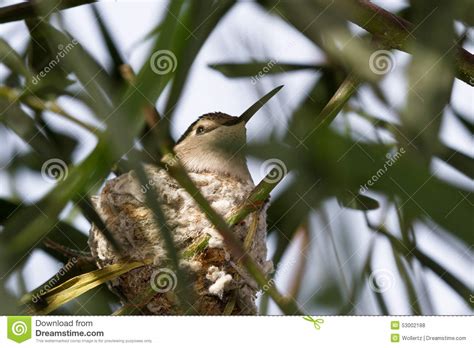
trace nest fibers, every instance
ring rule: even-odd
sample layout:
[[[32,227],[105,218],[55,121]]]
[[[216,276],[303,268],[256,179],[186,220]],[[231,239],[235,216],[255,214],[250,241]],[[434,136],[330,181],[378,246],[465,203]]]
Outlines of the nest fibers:
[[[199,314],[222,314],[228,302],[236,300],[231,314],[256,314],[255,300],[257,291],[256,285],[229,254],[224,246],[221,236],[201,211],[190,196],[165,170],[147,165],[146,170],[150,182],[145,186],[140,186],[132,171],[108,181],[100,195],[94,201],[97,210],[111,233],[124,250],[121,256],[113,249],[109,242],[95,226],[91,228],[89,242],[92,253],[99,268],[125,260],[136,261],[154,259],[153,265],[145,266],[133,270],[121,276],[109,284],[112,290],[119,294],[124,304],[131,303],[152,286],[156,293],[149,303],[143,304],[142,313],[149,314],[184,314],[180,308],[191,307]],[[160,200],[161,207],[172,233],[176,248],[181,252],[207,234],[210,238],[207,248],[188,259],[181,261],[180,266],[193,288],[195,296],[186,306],[180,306],[176,294],[178,281],[175,270],[170,268],[169,261],[152,212],[145,204],[145,193],[147,189],[155,190]],[[214,209],[224,217],[245,200],[254,187],[253,182],[211,173],[189,173],[190,177]],[[266,207],[258,215],[252,214],[233,228],[234,235],[243,242],[253,218],[258,218],[257,230],[249,251],[254,260],[267,272],[271,270],[271,262],[266,261]]]

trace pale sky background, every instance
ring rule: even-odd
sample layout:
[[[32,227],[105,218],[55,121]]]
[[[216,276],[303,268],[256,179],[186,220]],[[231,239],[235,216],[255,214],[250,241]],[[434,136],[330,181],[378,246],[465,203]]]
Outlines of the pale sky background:
[[[172,134],[176,139],[199,115],[217,110],[237,116],[259,97],[249,79],[229,79],[207,67],[209,63],[226,62],[244,62],[274,58],[277,62],[316,63],[323,58],[319,50],[309,41],[277,17],[271,16],[249,0],[238,4],[224,19],[205,44],[193,66],[192,72],[179,106],[175,111],[175,120],[172,125]],[[165,1],[107,1],[99,3],[99,8],[126,60],[137,71],[150,53],[152,40],[143,43],[143,38],[152,30],[163,13]],[[279,96],[283,111],[273,99],[272,115],[262,111],[249,124],[249,140],[265,138],[273,132],[284,133],[288,116],[309,91],[317,74],[313,72],[296,72],[262,79],[257,83],[260,90],[267,91],[280,84],[286,84]],[[331,226],[337,237],[345,233],[358,254],[342,256],[342,261],[353,265],[343,270],[348,278],[354,267],[362,262],[372,234],[366,229],[362,214],[348,210],[341,211],[335,202],[329,202]],[[473,285],[472,254],[461,255],[462,246],[448,247],[437,235],[423,228],[418,229],[419,247],[468,284]],[[86,6],[62,12],[67,28],[100,62],[107,63],[106,52],[91,11]],[[427,285],[435,311],[445,314],[470,314],[470,308],[438,277],[428,272]],[[387,97],[396,108],[404,107],[406,93],[405,68],[411,56],[397,51],[395,69],[384,79],[383,88]],[[59,267],[57,263],[41,251],[36,251],[27,264],[25,273],[29,290],[49,279]],[[451,114],[443,120],[442,139],[449,145],[472,156],[474,152],[474,140]],[[57,116],[51,115],[49,119],[61,128],[79,136],[82,142],[74,154],[75,164],[84,159],[95,146],[94,136]],[[20,196],[27,201],[35,201],[51,189],[52,185],[38,177],[25,172],[17,179],[21,184]],[[474,120],[474,89],[456,79],[452,101],[456,108]],[[26,46],[27,33],[25,25],[19,22],[0,25],[0,36],[5,39],[16,49],[22,50]],[[313,231],[314,237],[311,264],[318,265],[335,262],[325,237]],[[298,254],[298,243],[294,243],[282,262],[276,285],[284,291],[287,287],[292,274],[290,265]],[[391,312],[404,313],[408,311],[405,302],[399,300],[404,290],[400,280],[395,279],[396,286],[385,293]],[[432,167],[439,170],[439,176],[465,187],[473,188],[472,181],[440,162],[435,162]],[[312,286],[303,288],[303,296],[310,296],[315,284],[322,284],[331,275],[325,274],[324,267],[309,268],[304,282]],[[394,113],[378,103],[367,89],[362,89],[364,107],[370,112],[392,120]],[[375,256],[376,268],[396,270],[389,247],[379,243]],[[0,151],[0,169],[14,146],[20,143],[16,136],[0,128],[0,137],[4,145]],[[62,98],[63,106],[79,118],[97,124],[86,109]],[[11,192],[5,173],[0,170],[0,197],[8,196]],[[405,1],[372,1],[390,11],[403,7]],[[250,159],[250,169],[255,182],[261,180],[260,163]],[[79,217],[74,225],[87,232],[89,223]],[[354,125],[361,133],[368,127],[353,118]],[[465,48],[473,52],[473,30],[470,30],[471,42]],[[270,313],[276,314],[280,311],[272,304]],[[5,68],[0,65],[0,77],[5,77]],[[0,1],[1,7],[17,1]],[[368,300],[363,302],[366,308],[375,305]],[[269,245],[271,255],[273,244],[270,238]],[[377,211],[370,216],[377,217]],[[279,195],[277,189],[273,196]],[[354,28],[355,33],[361,30]]]

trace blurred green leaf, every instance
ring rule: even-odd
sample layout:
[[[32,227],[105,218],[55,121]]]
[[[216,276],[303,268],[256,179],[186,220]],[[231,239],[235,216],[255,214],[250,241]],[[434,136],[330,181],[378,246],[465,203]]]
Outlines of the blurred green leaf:
[[[124,64],[124,61],[121,54],[119,49],[111,33],[103,19],[98,8],[95,4],[91,6],[95,18],[99,27],[101,34],[106,46],[110,57],[112,61],[112,67],[111,69],[112,75],[115,80],[120,82],[123,81],[120,71],[120,66]]]
[[[60,45],[52,49],[48,44],[48,32],[43,25],[38,25],[41,20],[33,19],[27,19],[26,23],[31,36],[31,39],[28,50],[28,62],[30,67],[37,75],[33,77],[32,82],[35,92],[40,95],[51,92],[59,92],[74,82],[70,80],[66,76],[71,72],[60,65],[61,58],[59,54],[65,47]],[[39,75],[44,73],[44,77]]]
[[[455,75],[455,66],[456,42],[454,42],[453,9],[454,3],[436,0],[429,3],[417,2],[413,3],[414,21],[419,24],[414,29],[413,34],[421,44],[414,44],[412,51],[413,58],[408,68],[407,77],[409,84],[409,90],[406,108],[401,114],[403,136],[398,135],[399,143],[419,147],[418,153],[425,156],[425,165],[429,166],[430,158],[437,149],[440,126],[445,107],[449,104]]]
[[[258,77],[269,74],[278,74],[303,70],[313,70],[318,71],[326,68],[326,66],[321,64],[320,65],[308,64],[286,63],[276,62],[275,60],[271,60],[267,62],[234,63],[222,63],[210,64],[209,67],[224,74],[227,77]]]
[[[63,310],[67,308],[72,315],[91,315],[92,312],[96,315],[110,315],[112,309],[112,305],[116,306],[120,304],[115,294],[108,288],[106,284],[102,284],[102,285],[77,297],[66,305],[51,313],[57,316],[56,312]]]
[[[421,315],[422,313],[420,305],[419,300],[416,293],[416,289],[414,284],[414,280],[408,270],[408,268],[401,258],[396,249],[392,245],[392,250],[395,261],[397,268],[405,286],[408,295],[410,306],[411,312],[412,310],[413,315]]]
[[[434,154],[444,161],[455,168],[459,171],[467,176],[467,177],[472,178],[474,177],[474,159],[470,156],[466,155],[447,146],[442,146],[439,151],[440,152]]]
[[[20,205],[19,203],[14,203],[9,201],[5,199],[0,199],[0,225],[4,223],[10,216]]]
[[[28,115],[14,102],[10,102],[0,97],[0,121],[13,131],[27,144],[44,158],[53,158],[56,152],[54,148],[50,145],[49,141],[37,126],[34,120]]]
[[[309,134],[315,130],[320,122],[317,117],[327,105],[336,92],[346,75],[343,73],[333,70],[324,70],[319,78],[317,78],[310,92],[294,112],[293,116],[289,121],[289,131],[287,132],[286,141],[291,145],[296,146],[301,149],[305,147],[304,143]]]
[[[44,1],[28,2],[21,2],[0,8],[0,23],[5,23],[15,21],[22,20],[26,18],[37,16],[39,12],[42,8],[48,9],[47,13],[51,14],[53,12],[59,11],[63,9],[66,9],[86,4],[97,1],[98,0],[80,0],[58,1],[54,1],[42,0]]]
[[[20,55],[10,46],[6,40],[0,38],[0,58],[1,56],[0,62],[10,69],[11,71],[28,79],[31,77],[31,73],[24,64],[22,59]]]
[[[367,210],[374,210],[379,208],[380,206],[377,200],[371,198],[367,196],[360,194],[354,194],[350,192],[346,192],[338,196],[338,202],[343,206],[347,208],[366,211]]]
[[[8,290],[0,283],[0,297],[2,300],[2,304],[0,307],[0,315],[12,315],[12,313],[16,313],[17,312],[17,308],[16,304],[17,300],[13,294]]]
[[[69,67],[96,101],[91,107],[99,116],[106,117],[113,113],[114,117],[106,119],[107,131],[100,139],[96,147],[86,159],[77,167],[69,168],[69,175],[64,181],[58,182],[54,189],[39,202],[44,208],[44,214],[35,214],[29,217],[27,227],[17,213],[9,220],[5,227],[5,231],[22,231],[9,239],[0,237],[2,241],[0,248],[5,261],[1,265],[2,269],[9,267],[20,257],[35,244],[39,236],[44,236],[54,225],[57,217],[65,205],[72,199],[90,190],[94,186],[101,182],[109,173],[116,161],[132,147],[134,136],[140,131],[144,123],[143,108],[158,98],[171,77],[154,74],[149,60],[146,61],[136,79],[136,83],[140,90],[132,85],[123,96],[124,103],[118,103],[119,107],[112,109],[109,102],[117,100],[117,96],[106,95],[111,98],[104,97],[104,92],[115,92],[107,87],[111,82],[107,76],[102,76],[89,55],[77,44],[70,53],[60,60]],[[172,38],[177,24],[176,19],[182,9],[182,1],[173,1],[170,5],[162,26],[163,33],[156,43],[157,49],[171,48],[173,44]],[[43,22],[38,24],[46,28],[49,45],[56,47],[58,43],[67,44],[72,39]]]
[[[470,120],[467,116],[462,114],[457,110],[453,107],[451,105],[451,110],[455,116],[471,134],[474,134],[474,120]]]
[[[88,250],[88,240],[87,235],[83,233],[68,223],[63,221],[57,221],[47,237],[50,240],[67,248],[83,251]],[[0,225],[4,225],[12,215],[12,214],[17,212],[18,216],[24,217],[24,225],[28,223],[29,217],[41,210],[41,206],[35,205],[26,205],[23,203],[15,203],[4,199],[0,199]],[[45,246],[44,244],[40,243],[38,247],[44,250],[44,251],[62,262],[67,261],[67,258],[61,253]],[[2,233],[2,240],[11,237],[13,233],[8,230]]]
[[[328,315],[335,314],[334,309],[338,309],[344,301],[344,295],[340,286],[336,279],[332,277],[325,277],[323,283],[318,287],[318,291],[313,294],[312,295],[310,300],[318,310],[318,313],[322,314],[327,313]]]
[[[114,99],[116,88],[107,72],[87,51],[77,40],[67,33],[61,32],[43,19],[36,18],[27,20],[33,42],[30,52],[31,62],[38,74],[36,85],[33,79],[30,89],[36,94],[55,94],[64,90],[72,81],[67,78],[68,74],[73,73],[93,98],[94,102],[88,105],[101,117],[106,117],[108,114],[106,110]],[[41,71],[46,77],[41,77]]]
[[[386,315],[386,316],[390,314],[386,301],[383,295],[383,292],[379,291],[371,291],[371,292],[375,298],[376,302],[378,305],[382,315]],[[370,276],[373,274],[373,270],[371,265],[369,263],[368,268],[366,273],[367,281],[370,282],[375,282],[376,280],[375,278],[370,280]],[[375,287],[378,287],[378,284],[374,284]]]
[[[308,186],[302,183],[301,180],[293,180],[271,203],[268,210],[267,222],[269,235],[274,235],[277,239],[277,244],[275,253],[273,257],[273,261],[275,265],[279,264],[283,255],[303,220],[304,222],[311,211],[311,205],[316,206],[320,203],[318,199],[322,196],[319,193],[320,188],[317,181]]]
[[[409,222],[417,218],[426,217],[431,219],[469,245],[473,243],[472,227],[464,221],[471,215],[472,205],[467,198],[472,193],[444,182],[436,177],[426,168],[419,163],[418,155],[403,149],[394,157],[388,157],[392,150],[390,146],[363,143],[350,139],[345,138],[328,129],[322,129],[309,136],[306,143],[311,150],[311,156],[305,160],[294,158],[294,149],[277,144],[265,145],[251,148],[253,156],[265,156],[269,153],[279,153],[287,167],[296,169],[299,173],[299,184],[308,190],[317,180],[321,181],[318,202],[326,197],[337,196],[341,190],[349,190],[355,192],[366,186],[372,190],[384,193],[389,197],[397,196]],[[439,204],[433,197],[442,197],[443,204]],[[314,201],[309,196],[305,196],[309,204]],[[371,185],[366,185],[374,176]]]

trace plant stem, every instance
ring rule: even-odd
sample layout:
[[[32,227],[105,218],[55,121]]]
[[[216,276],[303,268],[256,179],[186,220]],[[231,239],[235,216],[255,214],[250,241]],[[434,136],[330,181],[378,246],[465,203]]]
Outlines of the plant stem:
[[[0,96],[4,97],[12,103],[17,102],[22,102],[30,107],[35,110],[44,111],[48,111],[59,115],[83,128],[91,132],[92,133],[97,134],[98,132],[97,128],[82,121],[73,116],[63,109],[57,102],[53,101],[45,101],[36,96],[32,95],[22,95],[18,90],[4,86],[0,86]]]
[[[238,206],[227,220],[227,223],[232,226],[240,222],[244,219],[251,213],[257,210],[263,206],[265,202],[269,197],[270,193],[283,178],[283,177],[276,181],[271,179],[268,174],[252,191],[246,200],[239,206]]]
[[[24,2],[0,8],[0,24],[24,19],[37,16],[36,7],[40,7],[43,5],[40,3],[46,3],[46,1],[36,1],[32,2]],[[91,3],[98,1],[96,0],[64,0],[60,1],[57,1],[57,5],[54,11],[58,11]]]
[[[346,78],[339,87],[338,89],[325,106],[318,116],[318,123],[316,127],[317,128],[323,127],[324,128],[328,126],[334,119],[338,115],[339,111],[343,108],[345,104],[356,91],[360,83],[359,79],[351,72]]]

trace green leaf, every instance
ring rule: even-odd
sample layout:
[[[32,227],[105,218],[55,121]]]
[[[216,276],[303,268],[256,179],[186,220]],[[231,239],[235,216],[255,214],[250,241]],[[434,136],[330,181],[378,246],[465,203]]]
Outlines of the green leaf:
[[[338,202],[343,206],[347,208],[364,211],[371,210],[377,210],[380,206],[377,200],[371,198],[367,196],[360,194],[354,194],[351,192],[346,192],[339,195],[338,198]]]
[[[56,151],[51,145],[48,139],[43,135],[33,119],[28,115],[14,102],[8,101],[0,97],[0,121],[14,132],[27,144],[44,158],[50,158],[55,157]]]
[[[20,205],[21,204],[11,202],[7,200],[3,199],[0,198],[0,225],[4,223],[13,213]]]
[[[6,40],[0,38],[0,58],[1,56],[0,62],[10,69],[11,71],[28,79],[31,77],[31,73],[24,64],[22,59],[20,55],[10,46]]]
[[[344,137],[327,128],[312,133],[305,142],[306,146],[311,149],[310,156],[299,156],[295,158],[294,149],[275,143],[249,147],[250,153],[260,158],[268,158],[268,153],[278,153],[285,165],[298,173],[298,183],[302,188],[300,194],[310,206],[317,207],[322,200],[339,195],[341,191],[347,190],[353,192],[369,189],[391,198],[395,196],[402,207],[408,224],[420,218],[428,218],[450,232],[468,245],[473,245],[472,224],[466,222],[472,220],[471,192],[448,183],[438,178],[427,168],[421,165],[418,155],[403,148],[394,154],[392,146],[365,143]],[[320,181],[318,193],[302,195]],[[301,199],[297,196],[287,198],[296,205]],[[281,210],[284,214],[286,205],[283,200]]]
[[[69,174],[65,180],[58,182],[54,189],[36,204],[42,208],[42,213],[34,212],[30,215],[17,213],[9,219],[0,238],[2,242],[0,246],[2,259],[0,266],[3,271],[10,269],[30,249],[55,226],[58,216],[64,207],[73,197],[84,193],[91,189],[107,176],[114,162],[122,155],[116,152],[121,148],[129,149],[128,143],[132,143],[134,134],[129,131],[131,127],[127,127],[127,135],[120,138],[121,147],[116,146],[110,133],[115,131],[117,124],[126,121],[130,121],[130,115],[139,115],[139,105],[134,104],[134,112],[126,112],[122,109],[114,109],[114,117],[108,121],[116,126],[109,127],[107,135],[100,139],[94,151],[76,168],[70,168]],[[97,115],[105,117],[111,114],[110,102],[116,99],[110,94],[114,90],[107,87],[112,84],[102,69],[98,67],[89,55],[78,44],[60,61],[68,66],[67,71],[73,71],[95,102],[91,106]],[[41,29],[50,47],[56,47],[60,44],[65,45],[71,42],[70,37],[45,23],[36,23]]]
[[[112,81],[106,70],[87,52],[77,40],[66,33],[60,31],[42,19],[35,18],[27,20],[33,42],[30,47],[30,56],[31,64],[38,73],[36,77],[36,85],[34,78],[29,86],[32,91],[37,94],[45,89],[48,92],[54,92],[59,88],[62,92],[72,81],[66,78],[69,73],[74,73],[77,78],[92,98],[93,102],[88,105],[100,116],[104,117],[110,113],[107,109],[114,98],[117,86]],[[42,72],[45,77],[40,77]]]
[[[396,249],[392,245],[392,250],[395,262],[400,275],[403,280],[409,300],[410,305],[413,315],[422,315],[419,299],[416,292],[416,289],[414,280],[410,274],[408,268],[401,258],[399,254]]]
[[[275,265],[279,264],[291,240],[303,221],[306,221],[307,217],[311,210],[311,206],[304,201],[310,200],[311,205],[315,206],[318,204],[312,199],[321,196],[318,191],[318,185],[305,186],[300,180],[295,180],[286,187],[271,203],[268,210],[268,233],[274,235],[277,239],[277,244],[275,253],[273,257],[273,261]],[[289,206],[288,202],[292,202]]]
[[[83,233],[67,222],[61,221],[57,221],[57,222],[52,229],[47,235],[48,239],[67,248],[82,251],[88,250],[88,240],[87,235]],[[24,221],[24,225],[28,223],[29,218],[38,212],[42,208],[41,205],[25,205],[21,203],[14,203],[4,199],[0,199],[0,225],[4,225],[12,217],[14,213],[18,214],[17,217],[22,217]],[[43,250],[60,261],[64,262],[68,260],[62,253],[47,247],[42,243],[38,246]],[[2,241],[14,235],[14,232],[6,231],[2,232]]]
[[[471,157],[453,149],[446,145],[442,145],[438,151],[435,155],[459,171],[467,176],[472,179],[474,176],[474,159]]]
[[[38,16],[38,14],[44,15],[53,13],[54,12],[86,4],[97,1],[98,0],[74,0],[72,1],[67,1],[63,2],[59,1],[41,1],[36,3],[28,2],[19,2],[15,4],[7,6],[2,7],[0,17],[0,23],[6,23],[16,21],[23,20],[27,18]]]
[[[21,300],[21,304],[28,304],[34,308],[33,313],[36,315],[44,315],[50,313],[70,301],[78,297],[88,291],[104,283],[112,280],[129,271],[152,263],[152,259],[147,261],[139,262],[137,261],[133,262],[119,263],[107,266],[101,269],[82,274],[66,281],[60,285],[48,291],[43,295],[39,297],[39,301],[33,302],[34,293],[26,294]]]
[[[371,291],[374,296],[377,303],[382,314],[383,315],[390,315],[389,310],[382,292],[378,291]],[[366,275],[368,279],[367,281],[369,282],[371,281],[375,281],[370,279],[370,275],[374,273],[371,266],[369,265],[367,270]]]
[[[451,110],[455,116],[463,125],[471,134],[474,134],[474,124],[473,120],[469,120],[469,117],[465,115],[462,114],[453,107],[451,105]]]
[[[401,111],[402,134],[397,135],[399,142],[407,147],[413,145],[420,148],[419,155],[425,157],[424,163],[428,168],[431,157],[436,151],[443,113],[451,98],[453,84],[456,73],[455,64],[456,49],[453,49],[454,34],[453,17],[454,2],[438,1],[437,10],[433,12],[433,4],[418,2],[412,4],[414,16],[413,21],[418,24],[413,29],[413,34],[422,44],[413,44],[412,57],[407,71],[408,95],[405,110]]]
[[[256,77],[254,78],[269,74],[277,74],[305,70],[312,70],[316,71],[327,68],[325,65],[309,64],[287,63],[276,62],[275,60],[270,60],[267,62],[233,63],[221,63],[209,64],[209,67],[223,74],[227,77]]]
[[[472,204],[469,200],[470,192],[451,185],[437,178],[429,170],[420,164],[419,155],[408,151],[404,148],[400,149],[395,155],[389,155],[393,149],[383,145],[366,144],[342,137],[334,132],[328,131],[312,135],[308,144],[312,149],[314,161],[310,167],[301,166],[299,170],[306,172],[308,176],[312,174],[320,177],[328,191],[336,193],[342,189],[357,191],[372,179],[371,189],[384,193],[390,197],[394,195],[400,199],[400,203],[403,207],[408,221],[412,221],[419,217],[428,217],[471,246],[473,241],[472,229],[468,221],[472,221]],[[442,202],[437,199],[432,198],[437,196]]]
[[[109,54],[112,61],[112,67],[113,77],[118,81],[122,81],[122,77],[120,71],[120,66],[124,64],[124,61],[116,43],[111,33],[99,12],[98,8],[95,4],[91,6],[100,31],[103,39],[105,43]]]
[[[42,20],[34,19],[27,19],[26,23],[31,36],[31,40],[28,49],[28,58],[29,66],[36,75],[32,79],[32,86],[37,93],[44,91],[48,92],[53,91],[60,91],[64,89],[72,83],[66,76],[71,72],[66,70],[64,66],[60,64],[61,60],[59,53],[64,49],[59,46],[53,48],[49,46],[47,37],[48,33],[45,25],[39,25]]]
[[[62,265],[60,270],[51,277],[45,282],[39,286],[32,290],[27,295],[23,296],[24,301],[31,301],[33,296],[36,294],[38,296],[42,294],[53,287],[59,286],[68,280],[81,275],[85,273],[90,272],[97,270],[96,264],[90,262],[84,258],[78,257],[72,257],[70,258],[65,258]]]

